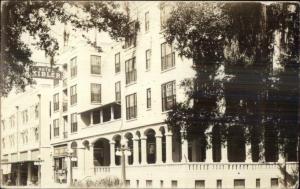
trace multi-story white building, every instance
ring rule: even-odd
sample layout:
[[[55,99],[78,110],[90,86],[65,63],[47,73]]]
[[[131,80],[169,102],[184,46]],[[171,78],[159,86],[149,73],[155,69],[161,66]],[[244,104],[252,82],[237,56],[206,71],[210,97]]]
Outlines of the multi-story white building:
[[[75,182],[111,176],[121,177],[120,157],[117,152],[121,145],[126,145],[131,152],[126,159],[126,184],[132,187],[188,187],[229,188],[243,186],[253,188],[258,187],[267,188],[280,185],[281,174],[278,168],[277,162],[253,162],[250,151],[251,146],[243,144],[243,149],[234,154],[233,146],[228,151],[226,146],[217,145],[212,148],[203,147],[203,137],[195,135],[188,141],[182,130],[172,133],[164,122],[167,112],[175,102],[179,102],[185,100],[184,91],[179,85],[182,80],[193,76],[192,61],[179,56],[172,46],[168,45],[162,35],[163,25],[168,15],[169,5],[158,2],[142,2],[138,3],[131,3],[132,18],[139,20],[140,26],[136,39],[127,39],[125,43],[116,43],[106,46],[103,53],[99,54],[86,46],[80,45],[69,49],[59,58],[59,63],[64,65],[66,79],[53,90],[53,110],[51,128],[51,143],[53,147],[54,181],[58,183],[70,183],[71,179]],[[295,168],[296,163],[288,163],[288,170]]]
[[[20,186],[25,185],[30,186],[37,185],[43,185],[43,181],[46,181],[52,177],[47,173],[51,165],[46,162],[50,162],[49,123],[49,97],[51,90],[51,84],[43,81],[43,84],[39,84],[33,87],[26,87],[26,91],[21,93],[15,94],[13,91],[8,97],[3,100],[2,113],[3,111],[2,128],[2,147],[2,164],[1,166],[3,171],[4,185],[15,185]],[[43,179],[41,179],[41,175],[43,175]]]
[[[180,129],[172,132],[165,123],[167,113],[175,102],[185,101],[184,89],[180,87],[180,83],[183,79],[193,77],[192,61],[179,56],[172,46],[167,44],[162,34],[163,26],[171,6],[167,3],[153,2],[131,2],[131,8],[132,18],[139,20],[140,28],[135,39],[128,39],[124,42],[117,42],[110,44],[102,44],[103,52],[99,53],[83,42],[79,42],[66,48],[57,61],[64,73],[64,78],[60,81],[55,81],[51,91],[45,109],[48,116],[44,121],[48,121],[45,133],[45,141],[50,139],[51,150],[48,156],[41,156],[41,160],[46,164],[49,169],[41,175],[42,182],[51,186],[52,182],[63,184],[69,184],[73,182],[83,182],[89,179],[94,180],[108,176],[115,176],[121,178],[121,159],[118,152],[121,146],[125,146],[130,152],[126,157],[126,186],[133,187],[168,188],[172,187],[189,188],[231,188],[235,187],[266,188],[281,186],[280,182],[283,177],[278,168],[277,158],[266,158],[266,162],[261,162],[254,158],[250,152],[251,146],[244,143],[240,145],[232,145],[235,141],[228,141],[229,145],[213,144],[211,148],[207,148],[205,144],[205,138],[196,132],[192,134]],[[294,162],[287,162],[287,170],[289,171],[298,165]],[[4,151],[4,158],[8,154],[14,153]]]

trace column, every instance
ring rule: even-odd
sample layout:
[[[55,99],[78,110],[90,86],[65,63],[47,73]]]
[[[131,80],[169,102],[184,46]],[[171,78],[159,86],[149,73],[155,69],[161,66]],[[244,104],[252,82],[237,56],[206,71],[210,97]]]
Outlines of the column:
[[[228,162],[227,147],[227,142],[226,140],[222,146],[221,144],[221,149],[222,147],[221,152],[221,162],[223,163],[227,163]]]
[[[129,154],[128,156],[126,152],[125,155],[125,164],[126,166],[129,165]],[[123,140],[124,140],[125,147],[128,148],[128,139],[124,138]]]
[[[103,123],[103,110],[99,110],[99,114],[100,118],[99,120],[100,122],[98,123]]]
[[[211,143],[210,147],[206,147],[206,157],[205,162],[208,163],[213,163],[213,154],[212,149],[212,145]],[[207,140],[209,144],[211,141],[211,135],[209,134],[207,134]]]
[[[88,175],[86,176],[94,176],[94,148],[92,143],[89,148],[88,154],[88,158],[87,163],[88,165],[87,167],[88,171],[87,169]]]
[[[27,178],[27,184],[25,185],[30,186],[32,184],[31,181],[32,174],[30,173],[32,173],[31,170],[32,163],[30,162],[28,162],[27,167],[27,171],[28,175]]]
[[[251,148],[251,144],[247,144],[246,142],[246,158],[245,162],[248,163],[252,163],[252,155]]]
[[[134,160],[133,158],[133,163],[134,165],[138,165],[139,163],[139,138],[134,138],[133,141],[133,156]]]
[[[93,112],[90,112],[90,125],[93,125]]]
[[[110,166],[115,166],[115,141],[111,141],[110,144]]]
[[[147,143],[146,145],[147,137],[145,136],[143,137],[141,137],[141,164],[147,164]]]
[[[258,161],[262,162],[266,162],[265,157],[265,148],[264,141],[261,141],[259,145],[260,151],[260,156],[259,154],[260,160]]]
[[[70,187],[71,183],[72,175],[71,170],[72,172],[71,168],[72,170],[71,162],[71,158],[67,157],[66,156],[65,162],[66,160],[67,168],[67,185],[69,185]]]
[[[182,147],[181,160],[182,163],[187,162],[189,162],[188,157],[188,142],[185,136],[186,132],[186,131],[187,130],[183,129],[180,131],[181,135],[181,144],[182,142],[181,147]]]
[[[156,135],[156,163],[158,164],[162,163],[162,135]]]
[[[112,105],[111,108],[111,120],[114,120],[114,109]]]
[[[166,163],[171,163],[173,162],[172,155],[172,134],[173,133],[170,132],[166,133]]]

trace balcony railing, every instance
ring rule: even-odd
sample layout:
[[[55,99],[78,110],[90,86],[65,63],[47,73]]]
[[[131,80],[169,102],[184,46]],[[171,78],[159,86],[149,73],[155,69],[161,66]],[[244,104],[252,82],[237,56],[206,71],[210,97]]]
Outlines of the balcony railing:
[[[241,163],[236,162],[226,163],[214,162],[216,163],[193,162],[187,163],[181,163],[159,164],[135,165],[127,165],[125,169],[129,172],[138,172],[140,171],[149,173],[153,172],[153,174],[160,172],[175,172],[179,170],[189,173],[196,173],[204,171],[204,172],[211,171],[215,172],[216,171],[227,171],[225,172],[234,171],[248,171],[252,170],[263,171],[268,171],[273,172],[279,171],[279,163],[275,162],[263,163],[256,163],[258,162],[250,163],[245,163],[241,162]],[[94,171],[95,175],[101,174],[102,175],[118,174],[121,170],[121,166],[95,166]],[[298,164],[297,162],[286,162],[286,168],[290,171],[297,168]]]

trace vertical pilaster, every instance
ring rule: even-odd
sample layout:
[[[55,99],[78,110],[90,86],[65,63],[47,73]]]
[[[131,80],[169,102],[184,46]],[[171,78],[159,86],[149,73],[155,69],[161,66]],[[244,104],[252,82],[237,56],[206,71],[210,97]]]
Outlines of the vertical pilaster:
[[[251,148],[251,144],[246,144],[246,158],[245,162],[248,163],[252,163],[252,155]]]
[[[225,141],[221,148],[222,148],[221,151],[221,162],[223,163],[227,163],[228,161],[227,146],[227,141]]]
[[[141,138],[141,164],[147,164],[147,146],[146,142],[147,140],[146,136],[142,137]]]
[[[114,120],[114,109],[112,105],[111,108],[111,120]]]
[[[162,136],[160,135],[156,135],[156,163],[158,164],[162,163]]]
[[[100,122],[98,123],[103,123],[103,110],[100,110],[99,112],[100,120],[99,118]]]
[[[166,133],[166,163],[171,163],[173,162],[172,155],[172,134],[173,133],[170,132]]]
[[[110,166],[115,166],[115,141],[111,141],[110,144]]]
[[[188,157],[188,142],[185,136],[186,132],[186,131],[187,130],[183,129],[179,132],[181,132],[181,148],[182,146],[181,160],[182,164],[184,162],[189,162]]]
[[[134,160],[133,158],[133,163],[134,165],[138,165],[139,163],[139,138],[134,138],[133,141],[133,156]]]
[[[90,125],[93,125],[93,112],[90,112]]]

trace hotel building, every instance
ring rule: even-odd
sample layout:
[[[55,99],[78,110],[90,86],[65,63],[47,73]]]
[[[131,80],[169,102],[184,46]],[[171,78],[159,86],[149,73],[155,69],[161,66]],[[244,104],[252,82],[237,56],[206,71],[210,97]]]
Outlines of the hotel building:
[[[81,42],[77,43],[66,48],[57,61],[64,73],[64,79],[54,81],[46,107],[42,109],[48,116],[45,120],[45,133],[51,149],[47,157],[43,156],[41,160],[51,168],[45,174],[52,178],[44,182],[52,182],[63,185],[113,176],[121,178],[121,158],[117,152],[123,144],[131,153],[126,153],[126,183],[127,187],[142,188],[146,187],[153,188],[232,188],[236,187],[259,188],[279,187],[283,177],[278,167],[278,154],[273,154],[275,158],[265,158],[265,161],[256,160],[251,153],[251,145],[242,143],[237,151],[232,144],[227,148],[227,143],[233,143],[237,141],[225,142],[225,145],[213,144],[211,149],[206,147],[204,137],[199,135],[195,132],[192,137],[186,137],[188,133],[184,130],[171,131],[165,123],[167,113],[175,102],[182,102],[186,99],[184,89],[179,85],[183,79],[193,77],[192,61],[178,55],[173,46],[166,43],[162,33],[163,25],[166,20],[171,7],[169,3],[151,2],[131,2],[132,18],[137,19],[140,24],[137,36],[124,42],[118,42],[102,45],[104,51],[100,53]],[[287,171],[295,169],[297,165],[296,161],[287,163]],[[210,134],[206,140],[211,141]],[[42,172],[42,181],[45,177]]]

